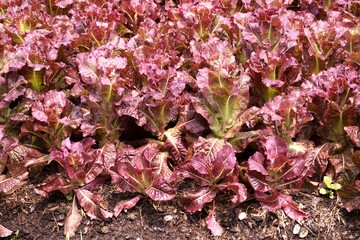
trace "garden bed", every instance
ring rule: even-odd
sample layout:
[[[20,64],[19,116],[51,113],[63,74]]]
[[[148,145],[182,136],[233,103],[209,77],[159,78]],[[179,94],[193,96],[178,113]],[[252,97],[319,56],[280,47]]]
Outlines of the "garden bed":
[[[356,0],[172,0],[0,0],[0,185],[1,203],[0,236],[14,238],[61,238],[120,238],[225,238],[245,239],[274,238],[357,239],[360,202],[360,2]]]

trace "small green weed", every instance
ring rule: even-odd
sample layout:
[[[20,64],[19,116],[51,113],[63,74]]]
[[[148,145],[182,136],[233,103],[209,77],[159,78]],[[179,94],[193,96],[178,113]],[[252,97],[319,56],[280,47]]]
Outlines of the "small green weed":
[[[320,189],[320,194],[324,195],[328,195],[329,197],[329,198],[333,199],[335,194],[335,191],[340,190],[342,186],[338,183],[334,183],[330,177],[326,176],[324,176],[323,181],[326,186],[327,187],[321,188]]]

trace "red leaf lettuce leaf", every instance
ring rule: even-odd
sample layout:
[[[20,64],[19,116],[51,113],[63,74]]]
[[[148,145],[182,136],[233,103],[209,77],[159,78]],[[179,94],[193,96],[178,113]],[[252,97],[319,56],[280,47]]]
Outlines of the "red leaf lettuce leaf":
[[[18,176],[13,177],[4,175],[0,175],[0,192],[7,194],[11,193],[12,192],[25,183],[24,180],[26,180],[28,176],[28,172],[26,172]]]
[[[220,236],[222,235],[224,231],[223,229],[217,221],[216,222],[215,215],[215,208],[213,208],[209,213],[206,219],[206,221],[208,229],[210,229],[212,234],[215,236]]]
[[[85,189],[75,189],[74,191],[76,195],[80,205],[91,219],[99,219],[101,218],[105,220],[112,218],[113,214],[113,213],[107,211],[101,207],[100,208],[100,203],[102,199],[101,195],[94,194],[89,191]]]
[[[6,228],[2,225],[0,223],[0,237],[2,237],[2,238],[10,236],[13,232],[13,231]]]
[[[65,221],[64,230],[64,234],[67,238],[74,237],[78,228],[80,225],[83,217],[80,213],[78,209],[77,204],[75,198],[73,198],[72,206],[71,207],[66,217]]]
[[[341,200],[344,204],[345,209],[349,212],[360,208],[360,180],[356,180],[354,183],[343,186],[339,193]]]
[[[300,221],[307,217],[307,214],[299,208],[296,204],[292,199],[291,196],[274,191],[268,194],[264,193],[256,193],[255,196],[256,200],[260,202],[261,206],[265,209],[272,211],[275,211],[281,208],[283,209],[287,216],[294,220]]]
[[[141,198],[140,196],[133,197],[135,198],[120,201],[117,203],[114,209],[114,216],[117,217],[123,210],[127,210],[133,208]]]

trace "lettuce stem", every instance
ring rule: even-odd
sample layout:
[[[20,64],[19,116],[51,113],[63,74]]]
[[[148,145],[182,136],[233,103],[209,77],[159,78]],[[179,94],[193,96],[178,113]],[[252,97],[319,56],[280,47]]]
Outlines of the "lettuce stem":
[[[319,60],[316,56],[315,60],[316,64],[315,71],[315,75],[318,75],[320,71]]]
[[[342,134],[343,130],[343,112],[340,112],[339,119],[338,123],[336,127],[337,134]]]

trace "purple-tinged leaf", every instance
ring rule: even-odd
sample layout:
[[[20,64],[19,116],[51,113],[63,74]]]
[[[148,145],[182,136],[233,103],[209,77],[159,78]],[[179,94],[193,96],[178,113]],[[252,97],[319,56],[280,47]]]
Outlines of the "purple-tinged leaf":
[[[315,144],[311,141],[307,140],[303,140],[305,141],[291,142],[288,145],[288,157],[291,158],[301,156],[305,156],[306,161],[307,163],[307,154],[314,149]]]
[[[177,107],[171,99],[163,99],[159,100],[148,98],[150,99],[144,99],[144,102],[140,106],[140,111],[143,116],[145,116],[146,121],[145,128],[155,133],[160,136],[165,132],[165,129],[169,122],[174,121],[178,115],[178,111]]]
[[[116,157],[117,157],[116,149],[115,144],[111,143],[106,143],[102,148],[100,153],[99,156],[100,157],[104,159],[102,160],[105,170],[107,170],[114,166],[115,166]]]
[[[20,144],[19,144],[10,151],[7,152],[8,158],[7,162],[8,166],[8,171],[13,175],[17,175],[17,173],[12,173],[12,172],[9,168],[9,164],[17,165],[28,169],[30,176],[33,176],[39,174],[45,165],[51,161],[49,155],[46,155],[33,148]]]
[[[360,134],[359,127],[355,126],[346,126],[348,127],[344,127],[344,129],[356,147],[360,148]]]
[[[117,203],[114,209],[114,216],[117,217],[123,210],[127,210],[133,208],[141,198],[140,196],[133,197],[135,198],[120,201]]]
[[[235,56],[234,56],[229,42],[221,40],[217,37],[211,37],[208,41],[204,42],[198,42],[192,41],[189,43],[190,47],[190,50],[194,56],[193,58],[197,64],[202,62],[200,61],[204,61],[207,63],[215,70],[219,72],[225,72],[229,70],[234,68],[235,60]]]
[[[167,201],[171,200],[176,197],[176,192],[172,186],[166,182],[162,180],[157,180],[151,184],[153,185],[145,189],[145,193],[152,199],[156,201]]]
[[[163,147],[164,149],[168,149],[172,156],[176,164],[178,164],[182,162],[187,152],[187,150],[182,142],[181,133],[177,128],[170,128],[172,129],[168,129],[164,134],[165,139],[166,137],[165,144]]]
[[[50,163],[51,161],[50,155],[43,155],[43,156],[36,158],[30,158],[30,159],[26,161],[24,166],[26,167],[30,167],[38,165],[46,165]]]
[[[190,213],[194,213],[197,211],[201,211],[206,203],[212,202],[217,193],[216,191],[212,191],[210,188],[206,187],[202,187],[202,188],[195,190],[197,191],[186,192],[180,200],[181,204],[185,207],[186,211]]]
[[[339,194],[341,198],[342,203],[343,202],[345,207],[348,212],[352,211],[356,209],[360,209],[360,180],[354,180],[356,181],[352,183],[345,186],[340,190]]]
[[[306,161],[307,165],[311,168],[308,174],[311,179],[320,182],[323,180],[318,176],[323,176],[328,166],[329,161],[332,155],[334,155],[338,153],[342,150],[342,145],[337,143],[325,143],[310,150],[306,155]]]
[[[107,211],[101,207],[100,208],[100,203],[102,199],[101,195],[94,194],[87,190],[83,189],[74,189],[74,191],[76,195],[80,205],[91,219],[97,219],[101,218],[106,220],[112,218],[113,214],[113,213]]]
[[[278,136],[276,135],[268,138],[267,138],[265,142],[263,142],[263,146],[265,151],[266,157],[270,160],[271,166],[274,164],[275,160],[279,157],[286,157],[287,155],[287,146],[284,140]]]
[[[204,186],[210,185],[214,184],[215,185],[230,174],[234,169],[236,162],[235,154],[233,149],[231,145],[227,144],[222,140],[213,138],[205,139],[200,137],[197,142],[194,143],[193,148],[194,154],[190,160],[183,163],[179,165],[175,171],[175,175],[182,176],[182,178],[191,178],[195,180],[199,185]]]
[[[194,155],[192,159],[191,160],[191,165],[195,171],[196,172],[200,174],[198,175],[204,175],[211,174],[212,166],[210,161],[206,159],[206,155],[204,152],[200,152],[200,153]],[[201,180],[201,177],[200,178]]]
[[[79,72],[82,77],[82,80],[87,84],[95,84],[98,80],[98,71],[96,67],[97,63],[96,62],[96,57],[92,55],[85,53],[82,53],[78,54],[76,59],[78,63],[79,67]]]
[[[220,236],[222,235],[224,231],[223,229],[217,221],[216,222],[215,215],[215,209],[212,209],[209,213],[207,217],[206,216],[206,221],[208,229],[209,229],[214,236]]]
[[[0,173],[2,173],[5,169],[8,162],[8,156],[11,155],[11,151],[15,149],[19,144],[17,140],[13,138],[7,137],[4,137],[0,138]],[[16,155],[14,154],[13,154],[14,156]]]
[[[167,181],[171,178],[172,174],[172,170],[170,169],[168,161],[169,161],[169,157],[167,152],[159,152],[156,156],[151,163],[151,166],[153,170],[153,174],[166,181]]]
[[[64,92],[60,91],[50,90],[45,94],[44,99],[43,105],[46,113],[48,115],[54,114],[58,115],[62,113],[63,112],[68,100],[67,101],[66,95]]]
[[[63,8],[65,8],[74,3],[74,0],[57,0],[59,1],[55,1],[55,5],[58,7]]]
[[[80,225],[83,217],[80,213],[78,209],[77,204],[75,198],[73,198],[73,201],[70,209],[66,217],[64,227],[64,235],[68,238],[74,237],[78,228]]]
[[[263,144],[267,158],[265,159],[263,155],[257,152],[248,159],[248,170],[246,175],[250,183],[255,190],[261,192],[265,192],[277,189],[300,189],[303,182],[309,171],[309,164],[306,160],[304,153],[300,155],[296,155],[291,158],[287,157],[287,146],[281,138],[274,136],[267,139]],[[268,159],[269,155],[272,159]]]
[[[24,180],[26,180],[28,176],[28,172],[26,172],[21,175],[14,177],[8,177],[5,175],[0,175],[0,192],[7,194],[11,193],[12,192],[17,188],[24,184]]]
[[[104,164],[103,159],[100,155],[102,150],[97,151],[90,148],[95,142],[95,140],[91,138],[85,138],[81,141],[77,142],[73,142],[68,138],[67,138],[61,142],[61,150],[55,149],[51,151],[50,155],[52,159],[60,164],[64,168],[69,179],[74,183],[76,182],[80,185],[88,184],[93,181],[103,172],[104,168]]]
[[[0,237],[3,238],[10,236],[13,232],[13,231],[6,228],[2,225],[0,223]]]
[[[175,127],[178,131],[183,132],[187,131],[193,134],[201,135],[203,133],[207,130],[208,130],[208,124],[206,120],[199,114],[194,110],[191,104],[191,95],[187,93],[185,93],[181,96],[183,97],[183,101],[179,107],[179,111],[180,117],[179,115],[178,121]]]
[[[295,220],[299,221],[304,219],[307,215],[307,214],[300,209],[299,208],[289,195],[283,194],[276,191],[275,192],[267,193],[257,193],[255,194],[256,200],[258,200],[263,208],[271,211],[275,211],[281,208],[283,209],[287,216],[294,220]]]
[[[71,192],[75,187],[72,183],[70,183],[67,181],[62,177],[58,175],[56,175],[48,178],[45,182],[40,184],[35,188],[35,192],[40,195],[44,197],[48,197],[49,192],[58,191],[59,191],[65,196]]]
[[[237,132],[234,137],[233,137],[228,140],[229,142],[234,148],[236,152],[243,152],[247,146],[251,143],[253,143],[259,140],[260,136],[263,136],[267,133],[263,130],[254,130],[256,131],[241,132]]]
[[[118,155],[123,156],[122,160],[117,162],[110,172],[112,179],[122,191],[136,192],[148,195],[151,198],[158,201],[166,201],[175,197],[175,190],[165,181],[171,177],[172,173],[168,165],[168,154],[165,152],[160,152],[158,143],[154,141],[136,149],[129,148],[131,149],[122,148],[123,151]]]
[[[104,176],[102,175],[99,176],[94,179],[94,180],[87,184],[82,187],[84,189],[91,191],[93,191],[99,188],[99,187],[104,185],[109,179],[109,177],[104,174]]]
[[[258,172],[254,171],[248,171],[250,172],[246,173],[246,176],[249,182],[256,192],[267,192],[272,190],[272,188],[269,183],[267,177]]]
[[[136,148],[137,153],[136,154],[131,162],[132,166],[133,166],[139,170],[145,169],[149,169],[151,168],[151,164],[157,156],[159,152],[158,144],[154,141],[149,143],[148,144],[137,149]]]
[[[234,170],[235,166],[237,162],[234,150],[231,145],[224,145],[224,147],[217,153],[216,157],[213,161],[212,172],[213,170],[212,175],[215,177],[214,181],[220,180],[220,179],[225,177]]]
[[[264,163],[265,159],[263,155],[261,153],[257,152],[249,158],[248,162],[248,166],[250,171],[256,171],[260,173],[265,176],[269,175],[268,174],[268,172],[264,167]]]
[[[39,102],[38,102],[34,104],[32,110],[32,116],[37,120],[41,122],[43,122],[47,123],[48,121],[48,117],[44,111],[44,109],[41,103]]]
[[[1,97],[0,105],[0,109],[4,108],[9,107],[12,102],[17,101],[15,100],[22,96],[23,96],[26,90],[25,88],[21,88],[17,85],[13,87],[15,88],[9,89],[8,88],[7,92],[2,94]],[[18,79],[19,83],[20,86],[21,82],[24,82],[25,80]]]
[[[291,196],[285,194],[281,194],[280,196],[282,203],[282,208],[287,216],[294,220],[299,221],[300,221],[307,217],[307,214],[298,207],[296,203],[292,200]]]
[[[247,200],[247,189],[245,185],[241,183],[235,182],[231,182],[233,183],[227,183],[225,188],[228,189],[232,190],[235,194],[231,199],[232,202],[234,206],[236,206],[241,203]]]
[[[265,209],[271,211],[275,211],[281,208],[280,193],[276,191],[275,192],[263,193],[257,192],[255,195],[256,200],[260,202],[261,206]]]
[[[139,105],[142,101],[142,97],[138,91],[132,90],[127,92],[126,92],[122,97],[116,104],[116,111],[119,117],[120,116],[129,116],[137,120],[137,122],[139,126],[143,126],[146,120],[144,118],[138,109]]]
[[[194,153],[200,153],[202,152],[206,154],[206,160],[210,162],[213,162],[215,159],[217,154],[227,143],[223,139],[213,138],[214,137],[206,138],[200,137],[199,136],[198,141],[195,142],[193,146],[194,150],[193,149]]]
[[[243,201],[247,198],[247,192],[246,187],[238,182],[238,178],[237,163],[234,150],[229,144],[220,139],[212,138],[205,139],[200,137],[193,145],[189,152],[195,152],[192,157],[175,168],[175,170],[171,180],[176,183],[180,179],[189,178],[193,179],[196,183],[202,187],[201,190],[185,192],[181,201],[188,212],[193,212],[201,210],[205,203],[212,201],[213,199],[219,191],[230,190],[234,191],[235,195],[232,200],[235,205]]]
[[[283,161],[283,165],[279,168],[278,173],[277,175],[278,179],[282,179],[285,181],[294,181],[298,178],[301,183],[301,179],[307,175],[308,168],[307,168],[305,160],[303,156],[299,156],[291,158],[284,160]]]
[[[142,169],[142,170],[134,168],[130,163],[124,162],[120,162],[115,169],[115,171],[111,171],[110,174],[112,178],[112,179],[118,186],[118,187],[124,191],[143,193],[145,188],[151,185],[151,169]]]
[[[81,180],[83,184],[87,184],[93,181],[103,172],[104,168],[103,162],[98,159],[96,161],[92,163],[91,167],[85,173],[85,175],[82,180],[81,178],[83,175],[83,173],[79,174],[80,175],[76,174],[78,176],[79,180]]]
[[[2,141],[5,136],[4,135],[4,130],[5,126],[4,125],[0,125],[0,141]]]

